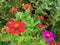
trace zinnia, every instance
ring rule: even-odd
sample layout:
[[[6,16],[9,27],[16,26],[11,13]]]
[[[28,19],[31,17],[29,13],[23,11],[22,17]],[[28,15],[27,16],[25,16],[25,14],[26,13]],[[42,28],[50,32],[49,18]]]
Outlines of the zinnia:
[[[56,45],[60,45],[60,41],[59,40],[56,44]]]
[[[56,44],[52,41],[48,43],[50,44],[48,45],[54,45]]]
[[[48,42],[54,40],[55,36],[52,32],[46,30],[42,32],[42,36],[44,39],[45,40]]]
[[[17,12],[17,8],[14,8],[10,9],[10,12],[13,13]]]
[[[48,26],[46,25],[44,25],[44,28],[48,28]]]
[[[26,10],[27,9],[32,9],[32,8],[31,4],[25,4],[21,7]]]
[[[37,28],[38,26],[38,28],[42,28],[42,24],[38,24]]]
[[[14,21],[10,20],[6,23],[7,28],[8,27],[12,27],[12,26],[14,23]]]
[[[12,22],[8,21],[6,24],[6,25],[9,29],[9,32],[12,34],[21,34],[19,33],[24,32],[25,28],[25,23],[21,21],[15,20],[17,21],[10,21]]]
[[[40,15],[42,16],[39,16],[40,20],[44,20],[44,16]]]

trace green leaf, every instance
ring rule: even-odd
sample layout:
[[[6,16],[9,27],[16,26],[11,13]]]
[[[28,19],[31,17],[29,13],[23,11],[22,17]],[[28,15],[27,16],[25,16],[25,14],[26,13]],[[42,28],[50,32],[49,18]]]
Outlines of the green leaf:
[[[6,0],[0,0],[0,2],[4,2]]]
[[[17,12],[16,15],[16,19],[19,20],[22,18],[23,14],[23,12]]]

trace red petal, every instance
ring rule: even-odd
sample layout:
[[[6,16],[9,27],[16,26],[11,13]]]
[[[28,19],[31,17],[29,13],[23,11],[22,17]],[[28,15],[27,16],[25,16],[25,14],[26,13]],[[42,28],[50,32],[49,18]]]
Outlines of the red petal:
[[[56,43],[56,45],[60,45],[60,41]]]
[[[56,44],[52,41],[53,42],[49,42],[49,45],[54,45]]]

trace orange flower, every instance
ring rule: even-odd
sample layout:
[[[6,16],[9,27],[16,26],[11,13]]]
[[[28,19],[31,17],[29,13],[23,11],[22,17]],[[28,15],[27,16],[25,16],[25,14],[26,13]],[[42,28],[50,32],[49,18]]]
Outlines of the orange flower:
[[[7,28],[6,26],[2,28],[1,31],[3,33],[7,33],[8,31],[8,26]]]
[[[10,12],[13,13],[17,12],[17,8],[14,8],[10,9]]]
[[[23,3],[22,8],[26,10],[27,9],[32,9],[32,8],[31,4],[24,4]]]

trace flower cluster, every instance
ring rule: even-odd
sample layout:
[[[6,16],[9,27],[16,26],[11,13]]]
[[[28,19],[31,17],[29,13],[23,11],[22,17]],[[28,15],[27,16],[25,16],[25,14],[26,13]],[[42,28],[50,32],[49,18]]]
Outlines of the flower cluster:
[[[0,25],[2,25],[1,28],[1,33],[0,34],[3,34],[1,35],[0,36],[1,36],[1,40],[7,41],[5,40],[10,41],[13,43],[13,40],[15,43],[15,40],[18,44],[16,45],[24,45],[24,44],[22,44],[26,42],[24,41],[28,42],[25,44],[26,45],[29,45],[30,42],[30,44],[31,45],[36,45],[34,44],[35,42],[36,44],[37,45],[47,45],[49,42],[49,45],[60,45],[60,41],[56,42],[57,40],[57,39],[55,38],[59,38],[58,40],[60,40],[60,38],[59,39],[60,36],[59,37],[60,34],[58,33],[57,32],[59,32],[55,29],[58,29],[54,27],[59,27],[57,26],[59,25],[56,26],[56,25],[59,21],[59,17],[58,19],[59,15],[58,13],[59,13],[58,7],[56,9],[56,5],[57,6],[59,6],[54,3],[52,2],[54,1],[50,1],[50,2],[46,0],[47,1],[43,0],[44,1],[40,0],[41,1],[37,0],[31,0],[33,1],[29,0],[23,0],[25,1],[21,0],[21,3],[20,0],[16,1],[18,0],[14,1],[14,0],[13,1],[9,1],[3,2],[5,1],[2,2],[1,0],[2,3],[0,7],[5,7],[0,9],[2,9],[0,13],[1,17],[0,15],[1,19],[0,17]],[[57,37],[56,36],[55,34],[57,33],[58,34]],[[10,3],[13,3],[11,6]],[[31,44],[32,41],[33,43]],[[59,2],[58,0],[57,2]],[[46,4],[46,8],[45,6]],[[57,13],[56,11],[57,9]],[[11,39],[10,37],[11,35]],[[50,3],[51,2],[53,3]],[[4,5],[6,6],[3,6]],[[10,11],[7,11],[8,10]],[[5,27],[2,27],[3,26]],[[41,43],[43,44],[40,44]],[[38,42],[38,44],[37,43]]]
[[[42,37],[43,37],[45,41],[49,42],[54,40],[55,36],[52,32],[45,30],[46,31],[42,31]],[[43,21],[44,20],[44,16],[40,15],[42,16],[39,16],[39,19]],[[37,28],[38,27],[40,29],[44,26],[42,24],[38,24]],[[44,28],[48,28],[48,27],[45,23]]]

